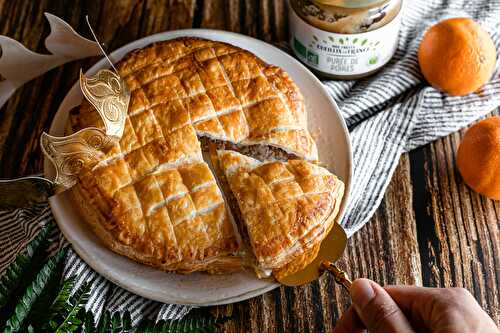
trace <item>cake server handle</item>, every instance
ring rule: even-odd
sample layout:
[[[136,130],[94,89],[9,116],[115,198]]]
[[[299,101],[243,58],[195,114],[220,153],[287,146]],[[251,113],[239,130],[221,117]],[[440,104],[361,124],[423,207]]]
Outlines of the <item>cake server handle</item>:
[[[320,269],[323,271],[329,271],[334,277],[334,279],[336,283],[341,285],[342,286],[348,291],[350,290],[352,283],[351,279],[349,277],[346,272],[337,267],[336,265],[329,261],[323,261],[321,264]]]

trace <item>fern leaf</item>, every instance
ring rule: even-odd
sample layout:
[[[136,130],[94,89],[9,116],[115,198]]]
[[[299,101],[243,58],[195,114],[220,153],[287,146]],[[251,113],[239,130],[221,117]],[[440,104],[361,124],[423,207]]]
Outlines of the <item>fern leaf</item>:
[[[154,322],[148,319],[143,319],[139,324],[138,329],[137,327],[136,333],[153,333],[153,331],[155,324]]]
[[[121,316],[119,312],[114,312],[112,316],[111,315],[111,320],[110,322],[111,326],[109,332],[112,333],[118,333],[122,331],[122,323]]]
[[[28,287],[16,306],[13,315],[6,321],[4,333],[18,332],[23,327],[33,305],[42,293],[46,285],[51,279],[53,275],[57,271],[57,267],[64,257],[66,253],[65,248],[49,259]]]
[[[32,308],[29,315],[29,323],[36,331],[41,332],[44,325],[47,321],[47,319],[51,317],[51,313],[50,309],[52,304],[56,298],[60,290],[63,283],[61,279],[63,269],[62,264],[59,264],[56,270],[51,278],[45,286],[43,291],[38,298]]]
[[[142,320],[136,332],[139,333],[208,333],[213,332],[224,322],[229,319],[229,317],[223,318],[216,318],[212,316],[195,316],[197,317],[185,318],[178,320],[161,320],[155,323],[153,321],[146,319]]]
[[[122,316],[122,321],[123,333],[127,333],[128,332],[132,329],[132,325],[131,316],[129,311],[125,311]]]
[[[48,310],[47,323],[56,323],[57,317],[64,313],[65,309],[69,306],[68,303],[70,299],[72,291],[75,285],[76,277],[70,277],[63,282],[63,284],[56,297],[53,301]]]
[[[85,311],[82,308],[80,318],[84,319],[83,320],[83,324],[82,329],[83,327],[83,332],[88,333],[92,333],[96,332],[96,329],[93,312],[89,311]]]
[[[12,293],[20,282],[21,281],[20,277],[23,275],[23,271],[29,266],[30,260],[25,254],[19,253],[16,258],[7,268],[4,275],[2,277],[0,284],[0,309],[2,309],[7,303]]]
[[[50,223],[45,226],[42,229],[38,234],[31,242],[27,244],[26,249],[26,253],[29,257],[33,257],[40,247],[44,245],[42,244],[47,241],[47,240],[54,228],[55,227],[53,223]]]
[[[105,311],[102,315],[96,327],[94,324],[94,315],[89,311],[81,314],[80,317],[84,322],[83,329],[85,333],[128,333],[132,329],[130,312],[126,311],[121,315],[119,311],[112,314],[108,311]]]
[[[89,298],[92,284],[91,282],[86,282],[73,294],[65,304],[63,304],[61,309],[63,312],[63,321],[55,327],[54,322],[55,321],[51,321],[50,325],[54,330],[55,333],[64,333],[73,332],[77,330],[82,324],[82,320],[78,316],[79,312],[86,304]]]
[[[30,269],[32,265],[32,260],[34,257],[43,246],[51,232],[53,228],[53,224],[52,223],[42,228],[42,229],[38,234],[27,246],[25,251],[23,251],[17,255],[15,260],[8,266],[0,281],[0,309],[3,309],[8,302],[11,296],[23,280],[26,271]]]
[[[111,326],[107,332],[112,333],[124,333],[128,332],[131,328],[131,325],[130,314],[127,310],[122,316],[119,312],[115,312],[111,317],[110,326],[111,324]]]
[[[104,333],[106,332],[109,325],[110,317],[110,313],[111,312],[107,311],[102,314],[97,326],[97,333]]]
[[[62,286],[59,292],[53,302],[49,310],[49,313],[54,314],[61,313],[61,312],[65,307],[66,303],[70,300],[72,291],[75,285],[75,283],[76,277],[72,276],[64,281]]]

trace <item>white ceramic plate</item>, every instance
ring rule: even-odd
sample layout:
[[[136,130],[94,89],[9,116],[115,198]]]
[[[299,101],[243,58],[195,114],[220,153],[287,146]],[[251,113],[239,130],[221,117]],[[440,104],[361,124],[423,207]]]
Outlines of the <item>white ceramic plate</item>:
[[[252,272],[244,272],[226,275],[211,275],[200,273],[185,275],[166,273],[135,262],[108,250],[84,224],[73,209],[67,197],[63,194],[50,198],[50,204],[55,218],[60,228],[75,250],[92,268],[116,284],[130,291],[147,298],[167,303],[206,305],[225,304],[243,300],[260,295],[277,287],[277,283],[257,279]],[[185,36],[193,36],[226,42],[251,51],[268,63],[280,66],[289,73],[301,90],[305,97],[310,130],[317,141],[320,159],[327,167],[346,183],[346,194],[343,200],[339,216],[343,215],[350,187],[352,155],[347,129],[335,103],[327,93],[321,83],[312,73],[296,60],[277,48],[259,40],[238,34],[213,30],[195,29],[166,32],[152,35],[128,44],[113,52],[110,56],[115,62],[132,50],[143,47],[154,42]],[[83,97],[76,82],[61,104],[50,129],[51,135],[63,135],[68,112],[73,107],[79,105]],[[106,61],[104,58],[87,71],[87,75],[93,75],[100,69],[109,67]],[[54,171],[48,160],[45,160],[44,170],[46,177],[53,179]]]

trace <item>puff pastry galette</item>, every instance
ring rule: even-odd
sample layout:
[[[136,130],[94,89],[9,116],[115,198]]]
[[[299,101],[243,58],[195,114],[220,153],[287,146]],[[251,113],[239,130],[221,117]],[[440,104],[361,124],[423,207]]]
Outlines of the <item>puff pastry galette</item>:
[[[138,261],[164,270],[185,273],[200,271],[215,273],[231,272],[250,266],[279,273],[280,268],[294,261],[304,262],[303,254],[318,246],[332,225],[343,193],[343,183],[326,170],[310,162],[318,159],[316,145],[308,131],[303,97],[287,73],[278,67],[267,64],[249,52],[227,44],[195,38],[181,38],[157,43],[131,53],[115,66],[131,91],[131,98],[123,136],[93,168],[82,170],[77,185],[70,189],[75,202],[94,231],[112,250]],[[92,126],[103,128],[103,123],[91,105],[85,101],[70,116],[69,128],[73,131]],[[216,156],[223,180],[217,180],[202,151],[212,143],[224,148]],[[229,183],[230,193],[224,194],[220,182]],[[226,197],[236,197],[237,205],[228,205]],[[231,150],[260,157],[262,161]],[[266,161],[268,157],[275,157],[283,161]]]
[[[217,154],[218,166],[223,172],[231,191],[237,202],[243,222],[239,227],[244,230],[256,260],[256,267],[262,270],[271,269],[276,273],[281,268],[306,253],[309,255],[319,249],[319,245],[334,224],[333,219],[337,215],[344,188],[343,183],[326,169],[304,160],[274,161],[260,161],[233,151],[219,150]],[[303,263],[300,268],[314,259],[315,255],[308,261],[304,256],[301,260]]]

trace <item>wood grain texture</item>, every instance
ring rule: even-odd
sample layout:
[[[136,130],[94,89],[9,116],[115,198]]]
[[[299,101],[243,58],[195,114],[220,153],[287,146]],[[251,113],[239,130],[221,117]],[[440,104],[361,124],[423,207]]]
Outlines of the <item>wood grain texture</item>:
[[[382,284],[413,284],[429,286],[456,286],[468,288],[499,325],[500,238],[499,234],[500,204],[476,194],[465,185],[455,167],[455,153],[464,131],[462,130],[403,156],[380,207],[371,221],[350,239],[344,256],[338,263],[353,277],[368,277]],[[43,15],[44,10],[59,16],[84,35],[89,36],[85,23],[85,15],[89,14],[92,24],[109,51],[143,36],[167,30],[195,27],[202,27],[235,31],[271,42],[285,42],[288,34],[286,7],[284,0],[176,0],[164,1],[142,0],[98,1],[0,0],[0,33],[19,40],[32,50],[46,52],[42,43],[50,31]],[[48,129],[56,111],[66,93],[76,80],[79,68],[87,69],[96,58],[64,65],[29,83],[17,92],[0,111],[0,177],[12,177],[40,172],[42,168],[42,160],[38,140],[42,131]],[[221,328],[220,332],[330,332],[341,314],[351,304],[346,292],[335,285],[330,276],[323,276],[318,281],[299,288],[280,288],[259,297],[231,305],[214,307],[204,310],[220,313],[232,313],[235,317]]]
[[[499,231],[500,211],[500,202],[488,199],[471,190],[463,181],[456,167],[456,153],[461,139],[465,132],[465,128],[411,153],[415,196],[419,195],[415,207],[418,223],[418,240],[421,246],[423,285],[445,287],[456,286],[463,287],[471,291],[481,305],[498,324],[500,320],[499,298],[500,256],[500,235]],[[499,115],[498,109],[492,115]]]

